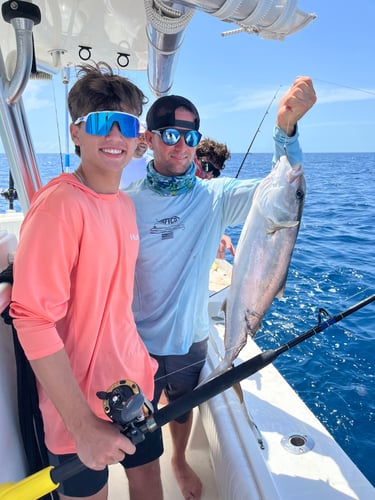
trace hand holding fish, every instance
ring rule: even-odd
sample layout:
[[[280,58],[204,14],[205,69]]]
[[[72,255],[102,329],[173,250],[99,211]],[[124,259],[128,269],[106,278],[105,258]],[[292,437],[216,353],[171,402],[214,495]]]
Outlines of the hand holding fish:
[[[276,124],[289,136],[293,136],[296,124],[315,103],[317,99],[311,78],[299,76],[295,80],[291,86],[281,99],[279,103]]]
[[[230,252],[232,256],[235,256],[235,249],[229,236],[225,234],[223,234],[220,242],[216,258],[221,259],[225,259],[226,249]]]

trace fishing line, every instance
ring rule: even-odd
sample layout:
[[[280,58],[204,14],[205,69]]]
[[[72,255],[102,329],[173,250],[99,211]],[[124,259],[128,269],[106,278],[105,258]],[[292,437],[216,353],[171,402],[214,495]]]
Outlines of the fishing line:
[[[175,370],[165,375],[163,375],[154,379],[155,382],[157,382],[167,378],[170,376],[180,372],[182,372],[188,369],[205,361],[206,359],[206,357],[203,358],[195,362],[178,369]]]
[[[285,156],[288,158],[287,151],[287,132],[285,132],[285,138],[284,145],[283,147]],[[289,131],[290,121],[291,117],[289,116],[287,124],[287,126],[286,130]]]
[[[366,93],[375,96],[375,91],[368,90],[354,87],[348,85],[336,83],[337,82],[332,82],[316,78],[314,78],[314,81],[318,81],[324,83],[328,83],[328,84],[346,88],[360,92]]]
[[[369,286],[363,290],[360,290],[352,295],[346,298],[343,302],[344,304],[349,301],[349,300],[353,298],[370,290],[370,286]],[[357,277],[358,281],[360,280]]]
[[[209,293],[209,298],[211,298],[220,293],[226,289],[230,287],[230,285],[226,285],[226,286],[217,291],[213,292],[210,295]]]
[[[161,376],[154,379],[156,383],[157,382],[164,380],[162,379],[167,379],[168,377],[173,375],[184,371],[189,369],[194,366],[206,361],[206,357],[203,358],[195,362],[178,369],[175,370],[165,375],[161,375]],[[217,346],[216,343],[212,346],[215,352],[218,357],[219,358],[223,359],[222,355],[219,351]],[[238,344],[234,346],[229,350],[234,350],[242,345],[242,343],[238,343]]]

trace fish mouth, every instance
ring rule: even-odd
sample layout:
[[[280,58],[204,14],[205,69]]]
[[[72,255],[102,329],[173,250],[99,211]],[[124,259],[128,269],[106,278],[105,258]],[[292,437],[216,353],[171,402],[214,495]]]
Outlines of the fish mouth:
[[[297,164],[288,171],[286,176],[287,182],[291,184],[297,181],[297,180],[303,176],[303,168],[301,164]]]

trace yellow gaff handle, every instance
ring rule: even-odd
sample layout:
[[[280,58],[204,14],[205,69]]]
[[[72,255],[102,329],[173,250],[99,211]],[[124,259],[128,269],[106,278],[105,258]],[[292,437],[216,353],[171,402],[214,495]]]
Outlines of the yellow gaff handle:
[[[0,500],[36,500],[53,491],[59,487],[60,483],[86,469],[86,467],[80,460],[77,455],[56,467],[49,466],[39,471],[16,483],[7,483],[0,485]]]
[[[7,483],[0,485],[0,500],[35,500],[55,490],[59,485],[59,483],[54,483],[51,477],[51,471],[55,468],[51,466],[35,473],[16,483]]]

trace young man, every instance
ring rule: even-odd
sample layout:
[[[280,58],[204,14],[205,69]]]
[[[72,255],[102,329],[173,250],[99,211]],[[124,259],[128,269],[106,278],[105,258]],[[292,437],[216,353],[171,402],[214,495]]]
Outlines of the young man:
[[[127,79],[114,74],[108,66],[103,63],[97,66],[82,67],[80,77],[69,93],[68,103],[72,121],[70,132],[81,162],[75,173],[62,175],[51,181],[36,194],[24,221],[15,258],[11,313],[21,343],[38,380],[39,403],[43,419],[46,443],[52,465],[59,465],[76,453],[88,469],[63,483],[58,491],[61,499],[89,498],[103,500],[107,498],[108,465],[125,460],[136,450],[134,446],[105,415],[102,401],[95,395],[99,391],[106,391],[118,380],[129,379],[137,383],[147,398],[153,399],[153,379],[157,364],[149,356],[136,328],[131,307],[134,287],[133,278],[139,243],[134,207],[130,199],[118,189],[123,167],[131,160],[138,141],[139,116],[146,101],[145,94]],[[134,499],[147,496],[148,486],[144,485],[137,491],[129,468],[129,481]],[[155,488],[161,488],[159,480]]]
[[[230,152],[225,144],[213,140],[209,138],[205,138],[201,140],[196,149],[196,155],[194,161],[196,168],[196,174],[199,178],[206,179],[218,178],[225,167],[225,163],[230,157]]]
[[[148,154],[147,155],[148,147],[147,143],[145,139],[145,127],[141,122],[137,146],[132,159],[123,171],[120,182],[120,189],[123,189],[133,182],[137,180],[142,179],[146,176],[146,170],[148,162],[153,158]]]
[[[196,387],[206,354],[209,325],[207,296],[209,272],[224,230],[229,225],[243,223],[250,208],[253,195],[259,181],[254,179],[242,181],[221,177],[209,183],[196,177],[194,159],[201,136],[199,132],[200,118],[196,107],[188,100],[179,96],[166,96],[158,99],[148,110],[146,139],[155,159],[148,164],[146,179],[132,184],[127,191],[135,203],[140,237],[140,252],[137,260],[133,311],[138,329],[150,353],[157,359],[159,366],[155,379],[155,400],[157,401],[163,388],[169,400],[177,398]],[[279,103],[275,133],[275,161],[283,154],[285,148],[292,164],[302,160],[296,128],[297,122],[315,103],[316,97],[310,77],[298,77]],[[174,446],[172,464],[184,498],[200,499],[202,487],[201,481],[186,461],[185,451],[192,423],[192,412],[171,423],[172,442]]]

